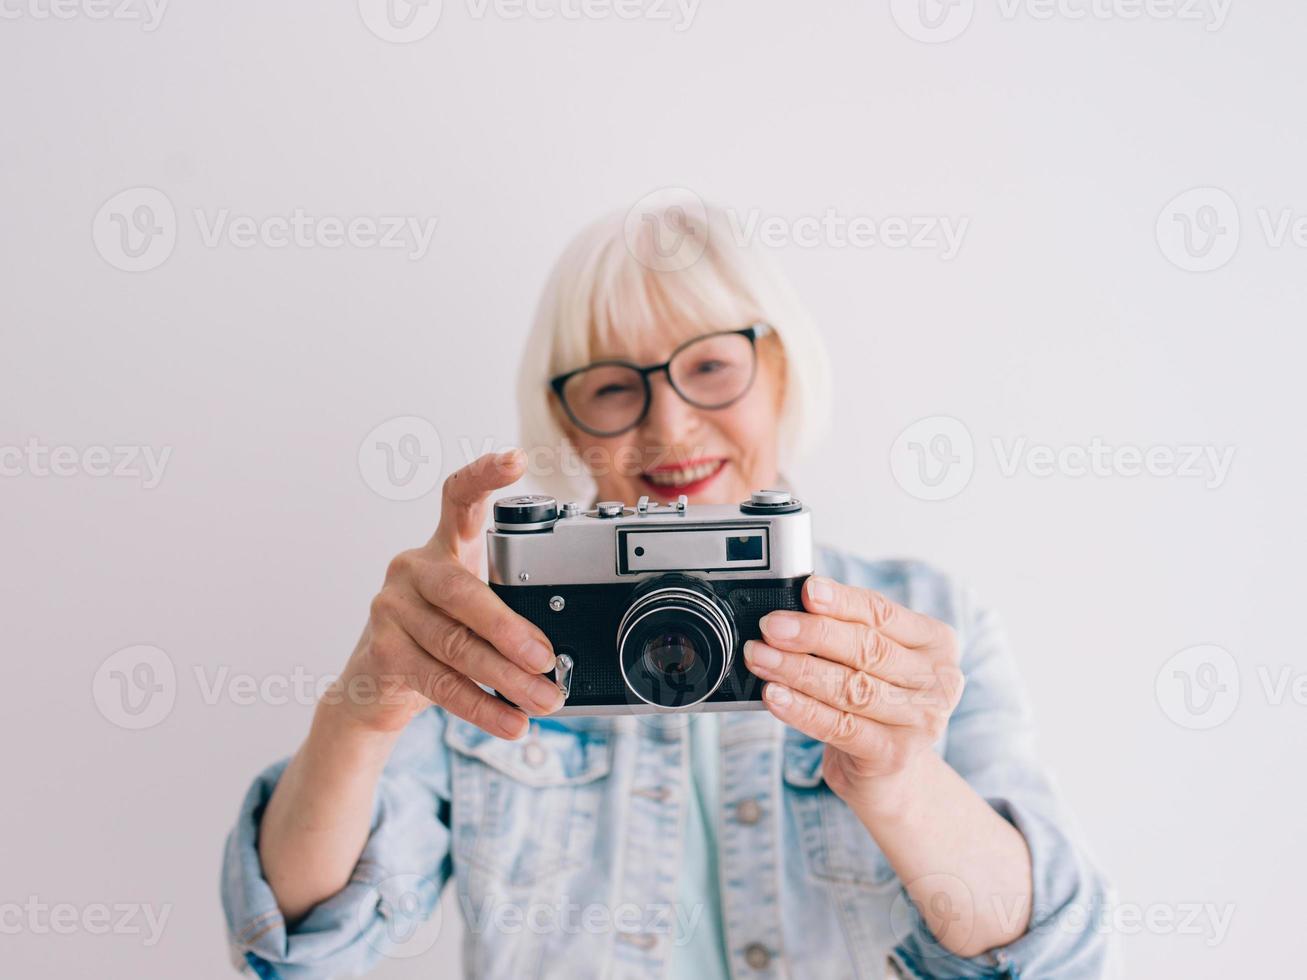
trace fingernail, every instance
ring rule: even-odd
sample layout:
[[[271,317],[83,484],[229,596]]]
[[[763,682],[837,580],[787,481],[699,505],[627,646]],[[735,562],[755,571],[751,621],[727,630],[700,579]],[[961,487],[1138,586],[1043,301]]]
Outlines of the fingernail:
[[[556,660],[555,656],[548,646],[538,640],[533,639],[527,642],[522,649],[522,656],[529,668],[539,673],[544,673],[554,669]]]
[[[551,713],[561,707],[562,695],[558,687],[552,683],[542,678],[533,678],[529,687],[529,694],[536,707],[543,713]]]
[[[783,659],[781,653],[775,649],[755,641],[749,641],[745,646],[745,655],[747,663],[765,668],[777,668]]]
[[[799,622],[791,615],[779,612],[773,612],[762,618],[760,624],[764,633],[782,639],[794,638],[799,631]]]
[[[518,739],[525,735],[529,727],[529,719],[521,715],[517,715],[505,721],[502,727],[506,738],[513,740]]]
[[[792,703],[792,694],[788,689],[775,683],[768,683],[764,691],[764,695],[767,700],[780,706],[785,706]]]
[[[813,576],[808,579],[808,593],[811,599],[819,603],[827,603],[831,600],[833,593],[829,582],[823,578]]]
[[[518,454],[522,451],[515,447],[503,451],[498,454],[496,458],[496,463],[501,466],[508,466],[514,463]]]

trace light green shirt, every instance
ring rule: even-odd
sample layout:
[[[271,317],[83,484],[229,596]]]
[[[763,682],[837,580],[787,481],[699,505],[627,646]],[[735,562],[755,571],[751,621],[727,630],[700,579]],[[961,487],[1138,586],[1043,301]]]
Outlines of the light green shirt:
[[[724,929],[718,871],[717,839],[715,819],[720,807],[718,716],[711,712],[689,714],[690,790],[687,795],[686,822],[675,931],[669,965],[669,980],[727,980],[730,976],[724,949]]]

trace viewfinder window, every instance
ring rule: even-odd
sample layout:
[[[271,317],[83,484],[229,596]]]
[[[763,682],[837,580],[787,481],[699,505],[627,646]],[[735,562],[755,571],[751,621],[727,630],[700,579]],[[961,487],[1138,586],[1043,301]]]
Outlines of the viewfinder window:
[[[761,535],[749,535],[747,536],[731,536],[727,538],[727,561],[757,561],[763,558],[763,541]]]

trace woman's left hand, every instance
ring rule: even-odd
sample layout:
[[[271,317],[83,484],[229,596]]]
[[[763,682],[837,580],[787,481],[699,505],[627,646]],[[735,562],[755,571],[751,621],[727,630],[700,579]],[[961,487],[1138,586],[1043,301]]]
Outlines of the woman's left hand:
[[[897,807],[908,788],[913,767],[932,754],[931,746],[942,735],[961,696],[963,684],[956,633],[949,625],[903,607],[875,591],[844,585],[827,578],[811,576],[802,590],[805,612],[772,612],[760,622],[765,642],[749,641],[744,652],[748,668],[768,682],[763,695],[768,709],[782,722],[826,744],[822,772],[830,788],[841,798],[871,812]]]

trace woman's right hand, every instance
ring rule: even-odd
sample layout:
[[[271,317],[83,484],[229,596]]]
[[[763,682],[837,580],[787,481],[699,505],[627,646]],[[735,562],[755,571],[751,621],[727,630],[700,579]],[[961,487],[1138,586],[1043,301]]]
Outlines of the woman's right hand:
[[[390,562],[382,589],[372,601],[368,624],[342,675],[323,700],[337,707],[354,723],[374,732],[396,732],[433,703],[497,736],[514,739],[526,734],[528,714],[548,714],[560,708],[564,700],[557,686],[542,674],[554,669],[555,657],[543,631],[508,608],[480,577],[481,557],[485,550],[483,526],[491,492],[519,480],[525,466],[526,454],[517,449],[483,456],[454,473],[444,482],[442,507],[437,531],[425,546],[400,553]],[[485,683],[525,710],[519,710],[474,684]]]

